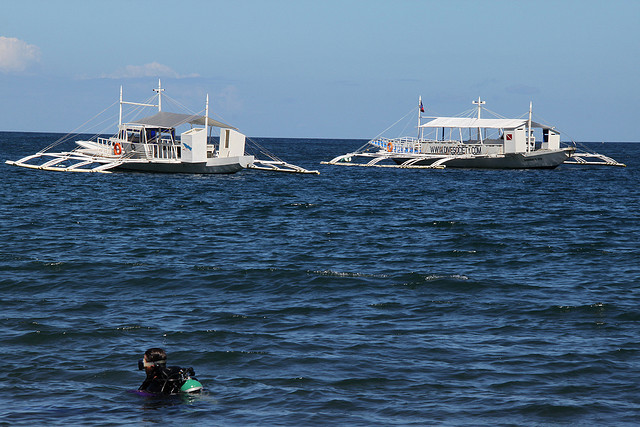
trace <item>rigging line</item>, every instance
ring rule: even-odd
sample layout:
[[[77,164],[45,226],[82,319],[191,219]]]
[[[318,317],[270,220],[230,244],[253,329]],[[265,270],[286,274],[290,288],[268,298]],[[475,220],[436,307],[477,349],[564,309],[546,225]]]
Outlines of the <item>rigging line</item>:
[[[425,114],[436,117],[440,116],[437,112],[430,107],[426,106],[423,106],[423,107],[425,110]]]
[[[472,117],[474,114],[477,115],[477,108],[473,108],[466,110],[452,117]]]
[[[163,94],[163,99],[169,103],[174,105],[178,107],[181,111],[185,111],[189,114],[193,116],[203,115],[205,111],[204,109],[199,111],[195,111],[192,109],[186,106],[166,93]],[[259,146],[255,141],[251,141],[257,146]],[[155,94],[151,99],[158,97]],[[222,117],[221,120],[225,120]],[[247,136],[247,139],[251,140]],[[269,155],[265,152],[264,154]],[[145,101],[146,103],[150,101]],[[182,124],[186,124],[186,122]],[[276,156],[272,156],[272,158],[274,157]],[[211,116],[211,111],[210,114]]]
[[[578,142],[575,141],[572,136],[561,130],[556,128],[552,128],[561,134],[564,135],[570,139],[574,146],[580,146],[580,148],[582,148],[586,150],[590,150],[593,151],[589,147],[582,143]]]
[[[113,117],[106,117],[105,119],[100,122],[95,124],[93,127],[94,128],[104,125],[106,122],[110,122],[109,126],[112,126]],[[105,133],[105,132],[107,129],[108,128],[104,127],[99,134],[101,133]]]
[[[374,140],[378,138],[390,129],[401,121],[406,119],[410,114],[415,113],[414,109],[416,108],[414,107],[412,107],[409,111],[409,112],[404,115],[404,116],[388,127],[380,133],[373,138],[372,140]]]
[[[535,119],[535,121],[539,123],[547,126],[553,129],[557,129],[555,127],[549,124],[550,123],[540,116],[534,113],[531,115],[533,116],[531,117]]]
[[[250,142],[258,151],[260,153],[272,159],[272,160],[284,162],[283,160],[258,143],[256,141],[245,135],[246,140]],[[179,107],[183,110],[188,112],[193,115],[200,115],[204,113],[204,110],[200,110],[199,112],[195,112],[170,96],[165,94],[165,98]],[[208,113],[216,118],[219,118],[221,122],[227,123],[226,119],[219,114],[210,112]]]
[[[134,107],[138,109],[153,108],[157,108],[157,102],[158,95],[152,95],[146,99],[141,103],[144,104],[149,104],[152,106],[138,105],[132,105],[132,107]],[[156,102],[154,106],[153,102]]]
[[[165,98],[170,102],[172,103],[181,109],[181,110],[186,111],[192,114],[198,114],[175,99],[165,93],[163,96]]]
[[[574,146],[579,147],[586,150],[590,150],[593,151],[589,147],[582,143],[577,142],[567,133],[555,127],[548,124],[549,123],[540,116],[536,114],[532,114],[533,117],[536,118],[536,121],[542,124],[546,125],[550,127],[555,131],[556,131],[561,134],[564,135],[570,139]]]
[[[107,127],[105,127],[101,130],[95,133],[93,133],[93,135],[88,138],[89,141],[96,140],[103,135],[107,134],[107,130],[112,126],[111,124]],[[108,120],[104,119],[100,124],[102,124],[106,122]]]
[[[140,104],[150,104],[146,106],[144,105],[138,105],[138,103],[134,103],[125,101],[122,103],[129,106],[133,109],[146,108],[157,108],[157,101],[155,105],[151,104],[156,101],[158,96],[159,95],[151,95],[151,96],[142,101]]]
[[[274,154],[270,152],[265,148],[249,137],[245,138],[252,143],[260,152],[273,160],[285,162],[283,160]]]
[[[185,111],[190,115],[194,117],[197,116],[202,116],[206,113],[206,109],[202,109],[198,111],[195,111],[169,96],[165,94],[165,96],[169,102],[177,106],[180,110]],[[211,136],[207,129],[207,140]],[[186,121],[179,125],[187,124],[190,122]],[[217,126],[210,125],[213,128]],[[210,110],[210,115],[212,115]]]
[[[102,126],[106,124],[105,123],[109,122],[109,124],[105,126],[100,130],[93,134],[94,135],[88,139],[90,140],[95,139],[102,135],[109,134],[113,134],[107,131],[113,126],[113,122],[115,121],[113,117],[105,117],[105,119],[98,123],[97,123],[87,130],[94,129],[98,127],[98,126]]]
[[[196,115],[204,115],[205,109],[203,109],[197,112],[189,108],[175,99],[165,94],[164,96],[172,103],[175,105],[180,109],[189,113],[189,114]],[[209,110],[209,116],[213,118],[219,117],[221,122],[222,121],[226,123],[226,121],[221,116],[216,113],[213,112],[211,108]]]
[[[375,140],[379,138],[386,132],[393,127],[403,120],[404,120],[410,115],[414,114],[415,112],[415,107],[412,107],[406,114],[373,138],[369,140],[362,146],[358,148],[355,152],[356,153],[364,151],[369,148],[370,143]]]
[[[136,105],[134,105],[128,104],[132,106],[131,107],[126,113],[123,113],[123,117],[125,115],[127,116],[127,120],[123,120],[123,124],[124,123],[130,122],[138,118],[141,114],[143,110],[151,107]],[[152,96],[152,97],[146,99],[146,100],[142,102],[147,104],[151,103],[156,96]]]
[[[402,137],[400,136],[405,135],[406,130],[410,123],[408,120],[405,124],[405,125],[401,131],[399,132],[398,137]]]
[[[119,102],[120,101],[116,101],[80,125],[73,130],[43,149],[38,153],[43,153],[56,146],[70,139],[74,136],[79,134],[78,130],[99,116]]]
[[[168,98],[168,100],[174,104],[182,110],[187,112],[192,115],[204,115],[205,109],[203,109],[197,112],[186,106],[170,96],[165,94],[164,97]],[[212,108],[209,108],[209,116],[214,119],[221,121],[228,124],[228,122],[220,115],[212,111]]]
[[[221,115],[217,113],[212,112],[212,111],[211,107],[209,110],[209,114],[214,117],[211,117],[222,122],[230,126],[235,129],[236,129],[240,130],[234,126],[229,124],[229,121],[228,121]]]
[[[483,110],[485,110],[489,113],[492,114],[497,117],[501,119],[505,119],[506,117],[489,109],[485,107],[483,107]]]

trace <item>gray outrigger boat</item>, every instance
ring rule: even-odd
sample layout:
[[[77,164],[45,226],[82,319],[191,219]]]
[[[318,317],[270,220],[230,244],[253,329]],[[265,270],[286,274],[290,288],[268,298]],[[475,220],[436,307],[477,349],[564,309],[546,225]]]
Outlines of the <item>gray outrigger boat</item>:
[[[264,160],[245,154],[246,136],[233,127],[209,117],[209,100],[206,96],[205,115],[166,112],[162,110],[162,88],[159,81],[156,104],[123,101],[121,86],[118,132],[109,138],[100,137],[90,140],[77,140],[75,149],[67,151],[50,151],[53,147],[67,141],[64,137],[45,149],[16,161],[6,161],[7,164],[39,170],[73,172],[99,172],[106,173],[117,170],[166,173],[215,174],[231,174],[246,168],[280,172],[303,173],[319,173],[283,161],[260,147],[261,152],[270,159]],[[123,123],[123,105],[132,105],[138,108],[157,107],[157,114]],[[219,129],[219,138],[213,139],[209,134],[213,127]],[[184,126],[189,128],[178,134],[177,129]]]
[[[530,103],[528,117],[515,119],[499,118],[481,118],[484,102],[480,98],[472,103],[477,105],[477,115],[473,117],[421,117],[424,108],[420,97],[418,109],[418,136],[395,138],[376,137],[358,150],[354,152],[341,155],[322,164],[375,167],[423,168],[446,168],[523,169],[552,169],[564,163],[625,166],[625,165],[599,153],[578,152],[575,143],[561,145],[560,133],[556,128],[532,121],[532,104]]]

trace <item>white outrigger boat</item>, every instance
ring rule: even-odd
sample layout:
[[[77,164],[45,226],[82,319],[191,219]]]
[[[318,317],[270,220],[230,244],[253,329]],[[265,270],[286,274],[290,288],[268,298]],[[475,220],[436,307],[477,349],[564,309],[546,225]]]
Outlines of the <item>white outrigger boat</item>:
[[[7,164],[23,167],[51,171],[80,172],[100,172],[105,173],[115,170],[123,170],[168,173],[222,174],[234,173],[246,168],[281,172],[304,173],[318,173],[285,162],[260,147],[262,154],[269,156],[271,160],[262,160],[245,153],[246,136],[233,127],[209,117],[209,104],[207,95],[204,115],[171,113],[162,110],[162,88],[159,81],[158,89],[153,89],[157,94],[157,104],[128,102],[122,100],[122,86],[120,90],[120,104],[118,133],[108,138],[96,136],[95,140],[75,140],[77,147],[69,151],[54,152],[49,150],[67,140],[62,138],[43,150],[16,161],[6,161]],[[123,105],[157,108],[157,114],[124,123],[122,122]],[[220,128],[219,141],[212,141],[209,134],[212,127]],[[177,136],[176,128],[189,124],[189,128]]]
[[[421,117],[424,108],[420,97],[418,109],[418,136],[394,138],[377,137],[369,141],[357,151],[339,156],[322,164],[375,167],[420,168],[446,168],[529,169],[535,168],[552,169],[563,163],[626,166],[600,153],[577,152],[576,144],[561,146],[560,133],[556,128],[532,121],[532,104],[530,103],[528,117],[515,119],[499,118],[481,118],[484,102],[480,98],[472,103],[478,107],[467,112],[467,116],[449,117]],[[429,120],[423,123],[423,119]]]

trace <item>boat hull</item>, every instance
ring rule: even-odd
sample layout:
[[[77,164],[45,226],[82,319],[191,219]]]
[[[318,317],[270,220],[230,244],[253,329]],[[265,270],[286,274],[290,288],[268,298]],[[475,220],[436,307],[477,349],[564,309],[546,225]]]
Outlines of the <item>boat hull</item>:
[[[441,164],[449,168],[505,169],[551,169],[555,168],[571,157],[575,149],[572,147],[560,150],[553,150],[545,151],[541,150],[530,153],[517,153],[493,156],[452,157]],[[430,157],[422,160],[411,163],[416,166],[430,166],[444,157]],[[396,164],[400,165],[418,156],[400,156],[391,158]]]
[[[202,174],[230,174],[235,173],[251,165],[254,160],[254,156],[237,156],[233,157],[209,159],[206,162],[194,163],[166,161],[166,162],[157,161],[149,162],[128,161],[114,168],[114,170],[120,170],[161,173],[179,173]]]

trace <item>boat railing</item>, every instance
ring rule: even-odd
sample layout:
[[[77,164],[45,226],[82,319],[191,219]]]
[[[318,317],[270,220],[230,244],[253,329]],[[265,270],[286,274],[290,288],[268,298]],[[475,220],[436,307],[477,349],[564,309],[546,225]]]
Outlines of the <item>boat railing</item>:
[[[403,153],[420,153],[421,143],[419,139],[413,137],[391,138],[380,137],[370,141],[371,144],[379,148],[388,152]]]
[[[132,145],[135,147],[133,151],[128,151],[126,157],[131,158],[144,158],[148,160],[180,160],[180,146],[170,139],[159,139],[161,140],[156,140],[152,143],[142,144],[137,143]],[[117,144],[121,144],[121,150],[123,149],[122,145],[129,142],[116,138],[104,138],[98,137],[97,142],[98,144],[107,148],[108,152],[111,153],[116,154],[113,147]]]
[[[121,141],[112,137],[113,138],[108,138],[98,137],[96,141],[101,147],[103,149],[110,155],[116,155],[115,148],[114,150],[114,145],[117,143],[121,143]],[[121,144],[120,149],[121,150],[122,149],[122,145]]]
[[[113,147],[114,143],[114,141],[112,138],[108,138],[98,137],[97,140],[98,144],[100,144],[109,147]]]
[[[157,143],[151,144],[146,144],[145,148],[147,148],[147,159],[152,160],[180,160],[180,146],[175,144],[174,142],[169,139],[160,139]]]
[[[380,137],[369,142],[387,153],[395,153],[425,155],[458,155],[462,156],[473,155],[499,155],[504,154],[504,145],[493,143],[474,143],[462,142],[458,140],[425,140],[413,137],[393,138],[388,138]]]

